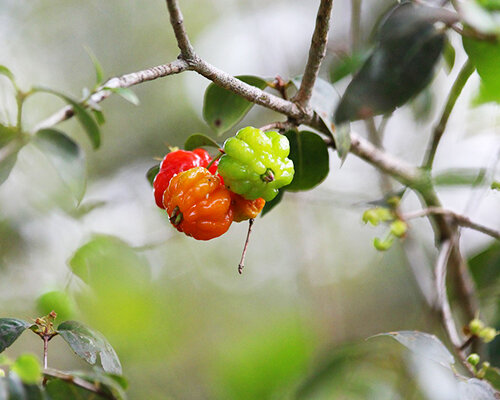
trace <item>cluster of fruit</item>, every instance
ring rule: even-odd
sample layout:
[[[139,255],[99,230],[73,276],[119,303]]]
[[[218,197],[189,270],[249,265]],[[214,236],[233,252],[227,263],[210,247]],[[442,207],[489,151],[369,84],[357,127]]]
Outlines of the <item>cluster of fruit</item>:
[[[294,173],[293,162],[287,158],[290,150],[288,139],[277,132],[272,131],[266,132],[252,127],[248,127],[241,130],[233,137],[226,140],[219,156],[213,159],[204,149],[196,149],[192,151],[179,150],[168,153],[160,164],[160,169],[153,182],[156,204],[167,211],[170,221],[180,232],[199,240],[208,240],[224,234],[229,228],[232,222],[239,222],[255,218],[260,213],[266,202],[271,200],[277,195],[280,188],[291,183]]]

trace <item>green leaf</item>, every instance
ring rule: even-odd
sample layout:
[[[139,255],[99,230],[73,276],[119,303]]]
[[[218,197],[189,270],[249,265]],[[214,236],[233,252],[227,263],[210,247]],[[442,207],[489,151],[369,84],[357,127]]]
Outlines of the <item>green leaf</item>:
[[[262,217],[272,210],[272,209],[280,203],[284,195],[285,190],[283,189],[278,192],[275,198],[270,201],[265,203],[264,207],[261,212],[261,217]]]
[[[148,169],[148,170],[146,174],[146,177],[151,186],[153,186],[153,184],[154,180],[160,169],[160,164],[157,164]]]
[[[483,290],[491,287],[495,287],[499,284],[500,274],[500,241],[495,241],[489,246],[468,259],[468,265],[476,285],[479,290]]]
[[[494,101],[500,104],[500,75],[498,72],[498,65],[500,65],[500,42],[493,43],[485,41],[480,41],[470,38],[464,36],[462,39],[464,48],[468,55],[471,62],[474,64],[481,79],[481,83],[478,95],[474,102],[478,104]]]
[[[382,333],[371,337],[388,336],[392,337],[417,355],[430,359],[445,367],[449,368],[455,361],[453,357],[441,341],[435,336],[430,334],[417,331],[401,331],[397,332]]]
[[[15,127],[11,127],[0,124],[0,149],[5,146],[9,143],[17,136],[18,132],[16,128]]]
[[[0,65],[0,75],[6,76],[11,82],[15,84],[15,79],[14,75],[6,66],[2,65]]]
[[[11,370],[15,372],[19,376],[23,383],[28,384],[36,384],[40,381],[42,376],[41,371],[41,367],[39,362],[37,358],[32,354],[23,354],[17,358],[11,367]]]
[[[227,90],[212,83],[206,88],[203,107],[203,116],[208,125],[219,135],[229,130],[241,120],[248,112],[254,104]],[[265,80],[259,77],[246,75],[236,76],[236,78],[248,84],[256,87],[260,89],[266,88],[267,84]]]
[[[92,109],[92,113],[93,113],[96,120],[98,124],[102,126],[106,121],[104,115],[102,111],[94,109]]]
[[[113,399],[113,397],[97,394],[93,392],[87,390],[75,385],[70,382],[65,381],[58,379],[52,379],[47,382],[46,388],[46,392],[50,399],[51,400],[88,400]]]
[[[74,302],[72,298],[65,292],[57,290],[52,290],[54,291],[49,291],[39,296],[36,302],[37,304],[37,309],[40,315],[48,315],[52,311],[56,311],[58,320],[63,321],[70,319],[74,316],[76,307]]]
[[[116,283],[125,282],[132,282],[136,285],[147,283],[150,279],[150,272],[148,264],[144,257],[140,256],[125,242],[115,237],[106,235],[96,235],[87,243],[78,249],[69,262],[72,272],[93,288],[99,294],[106,295],[109,291],[109,281]]]
[[[94,120],[91,115],[81,104],[67,96],[59,92],[47,88],[37,87],[34,91],[47,93],[55,95],[61,98],[71,105],[74,111],[76,117],[84,129],[91,142],[94,149],[98,149],[101,143],[100,130],[98,124]]]
[[[103,82],[104,76],[104,72],[102,66],[97,58],[90,48],[86,47],[85,48],[85,49],[93,64],[95,70],[96,76],[96,84],[99,85]]]
[[[18,148],[13,148],[13,150],[8,152],[10,153],[5,156],[6,157],[0,159],[0,185],[4,183],[8,178],[12,170],[16,163],[18,154],[20,147],[16,147]]]
[[[460,169],[452,169],[439,172],[434,175],[432,179],[435,185],[442,186],[452,186],[471,185],[475,185],[481,183],[484,179],[486,175],[486,169],[474,169],[462,168]]]
[[[495,389],[500,390],[500,369],[495,367],[488,367],[485,374],[485,379],[491,383]]]
[[[446,66],[448,74],[449,73],[450,73],[454,66],[455,62],[456,54],[455,50],[453,46],[450,42],[449,39],[447,39],[444,46],[443,51],[443,56]]]
[[[350,124],[346,123],[341,124],[337,125],[336,129],[334,133],[334,139],[337,152],[342,163],[344,162],[350,150],[351,146]]]
[[[348,121],[362,119],[375,115],[390,113],[424,89],[432,78],[434,67],[442,51],[444,44],[445,35],[433,26],[438,17],[433,17],[434,13],[427,7],[410,3],[403,3],[393,9],[379,30],[376,47],[361,69],[348,86],[334,114],[334,120],[337,124]]]
[[[13,344],[24,331],[32,325],[32,324],[23,320],[12,318],[0,318],[0,353],[4,351],[8,347]]]
[[[330,76],[332,83],[334,83],[349,75],[354,74],[362,65],[366,60],[370,52],[362,50],[350,55],[347,54],[337,58],[332,64],[330,71]]]
[[[189,136],[184,145],[184,150],[190,151],[200,147],[213,147],[219,149],[222,147],[218,143],[207,135],[199,134],[194,134]]]
[[[74,321],[66,321],[58,326],[57,330],[61,337],[65,340],[75,353],[91,365],[95,365],[99,357],[102,368],[107,372],[118,374],[122,374],[122,368],[117,355],[113,348],[101,333],[92,330],[80,322]]]
[[[66,184],[73,194],[78,204],[80,203],[85,192],[86,184],[86,168],[85,155],[76,142],[61,132],[54,129],[44,129],[39,131],[35,134],[33,142],[46,156],[52,164],[64,183]]]
[[[127,101],[136,106],[140,104],[140,102],[137,96],[131,89],[127,88],[120,88],[122,87],[115,88],[109,87],[105,87],[102,89],[107,90],[108,90],[119,95]]]
[[[327,177],[329,170],[329,158],[328,149],[323,139],[318,135],[312,132],[291,130],[284,133],[290,143],[290,153],[289,158],[293,161],[295,171],[293,179],[289,185],[284,188],[288,191],[294,191],[309,190],[321,183]]]

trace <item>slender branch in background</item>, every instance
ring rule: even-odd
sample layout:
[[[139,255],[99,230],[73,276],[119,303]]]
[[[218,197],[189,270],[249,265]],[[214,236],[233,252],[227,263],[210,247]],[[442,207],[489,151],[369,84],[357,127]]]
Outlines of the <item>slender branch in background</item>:
[[[115,400],[115,396],[112,395],[105,391],[101,389],[99,383],[94,384],[86,380],[76,376],[58,371],[50,369],[44,369],[43,374],[46,379],[54,378],[62,380],[82,388],[110,400]]]
[[[426,154],[423,166],[428,169],[432,169],[434,159],[438,146],[446,127],[448,120],[457,100],[463,89],[468,79],[474,71],[475,67],[470,60],[467,60],[460,71],[451,89],[441,117],[432,134],[431,141]]]
[[[178,0],[166,0],[167,6],[170,17],[170,21],[174,31],[178,46],[181,52],[181,55],[184,60],[189,61],[195,58],[194,50],[190,42],[188,37],[184,26],[183,17],[178,4]]]
[[[111,95],[112,91],[103,88],[127,88],[145,82],[157,79],[163,77],[183,72],[190,69],[189,64],[183,60],[175,60],[173,62],[149,68],[139,71],[112,78],[107,81],[100,87],[96,91],[90,98],[90,103],[100,103]],[[35,132],[41,129],[48,128],[68,119],[74,116],[74,109],[70,106],[66,106],[55,113],[35,126],[34,130]]]
[[[351,49],[353,53],[359,50],[361,35],[361,28],[360,30],[361,22],[361,6],[362,0],[351,0]]]
[[[294,128],[296,126],[294,123],[287,121],[278,121],[263,126],[259,128],[260,130],[267,131],[274,129],[282,130],[286,130]]]
[[[466,357],[464,353],[461,349],[463,341],[461,340],[452,315],[447,293],[446,284],[447,266],[454,244],[452,243],[453,239],[447,239],[442,244],[437,260],[435,268],[435,278],[439,309],[446,332],[453,346],[455,352],[463,364],[474,377],[475,373],[471,366],[466,360]]]
[[[382,138],[379,131],[375,125],[375,121],[373,117],[370,117],[364,121],[368,132],[369,137],[371,141],[375,146],[381,150],[383,150]],[[379,174],[380,184],[383,194],[392,192],[393,188],[390,177],[389,175],[382,173]]]
[[[431,215],[441,215],[450,217],[457,224],[461,226],[469,228],[483,233],[497,239],[500,239],[500,231],[490,228],[472,221],[467,217],[449,210],[437,207],[430,207],[425,209],[412,212],[404,214],[402,217],[407,220]]]
[[[313,89],[322,61],[325,58],[328,33],[330,28],[330,22],[332,11],[332,6],[333,0],[321,0],[317,15],[315,29],[313,34],[307,62],[299,90],[298,91],[293,100],[297,104],[304,109],[307,109],[309,102],[311,98]]]

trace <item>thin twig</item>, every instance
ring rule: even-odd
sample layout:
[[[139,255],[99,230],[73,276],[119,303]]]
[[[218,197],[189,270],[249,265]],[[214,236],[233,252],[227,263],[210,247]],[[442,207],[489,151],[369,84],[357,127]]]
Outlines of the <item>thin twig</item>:
[[[443,242],[438,256],[435,268],[436,289],[438,298],[439,311],[440,311],[445,329],[449,339],[453,346],[455,352],[460,359],[462,363],[473,376],[474,372],[471,365],[467,362],[465,354],[461,348],[463,341],[461,340],[452,315],[446,288],[446,278],[448,261],[452,251],[454,238],[446,240]]]
[[[287,121],[278,121],[263,126],[259,128],[259,129],[263,131],[267,131],[275,129],[282,130],[287,130],[295,127],[296,126],[294,123]]]
[[[246,238],[240,262],[238,266],[238,273],[241,274],[244,267],[245,259],[248,246],[251,233],[254,221],[253,217],[252,219],[249,219],[249,224]]]
[[[361,22],[361,6],[362,0],[351,0],[351,47],[353,53],[358,50],[360,45],[361,29],[360,30]]]
[[[195,58],[194,50],[190,42],[185,29],[183,21],[183,17],[177,0],[166,0],[167,6],[169,12],[171,25],[172,25],[179,49],[180,49],[182,58],[187,61],[189,61]]]
[[[473,63],[468,59],[460,71],[451,89],[440,119],[433,132],[431,137],[431,141],[425,157],[424,164],[423,162],[424,167],[430,170],[432,167],[434,159],[438,146],[446,127],[448,120],[457,100],[463,89],[468,79],[475,70]]]
[[[55,370],[51,369],[44,369],[43,374],[46,378],[60,379],[74,385],[82,388],[110,400],[116,400],[115,396],[107,392],[102,390],[98,384],[93,384],[82,378],[70,374]]]
[[[90,103],[100,103],[111,95],[112,91],[103,88],[127,88],[145,82],[157,79],[163,77],[183,72],[190,69],[189,64],[183,60],[175,60],[173,62],[149,68],[139,71],[112,78],[107,81],[100,87],[96,91],[90,98]],[[71,106],[67,106],[52,115],[35,126],[33,130],[35,132],[41,129],[48,128],[57,124],[74,116],[74,111]]]
[[[490,236],[497,239],[500,239],[500,231],[493,229],[472,221],[467,217],[449,210],[438,207],[430,207],[425,209],[407,213],[401,216],[402,218],[407,220],[431,215],[441,215],[449,217],[457,224],[461,226],[475,230]]]
[[[312,95],[313,88],[323,59],[326,53],[327,40],[331,17],[333,0],[321,0],[316,19],[315,29],[313,34],[307,62],[301,82],[300,88],[294,98],[294,102],[304,109],[307,108]]]

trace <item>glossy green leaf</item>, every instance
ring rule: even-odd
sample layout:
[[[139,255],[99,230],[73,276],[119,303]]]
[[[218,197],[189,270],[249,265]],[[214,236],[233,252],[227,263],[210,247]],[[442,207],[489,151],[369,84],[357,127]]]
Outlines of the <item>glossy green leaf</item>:
[[[122,374],[122,368],[117,355],[113,348],[101,333],[92,330],[80,322],[74,321],[66,321],[59,325],[57,329],[61,337],[65,340],[75,353],[91,365],[95,365],[99,359],[102,367],[107,372],[118,374]]]
[[[19,376],[23,383],[28,384],[36,384],[40,382],[42,377],[40,364],[37,358],[32,354],[24,354],[19,356],[11,366],[11,370]]]
[[[160,164],[157,164],[148,169],[148,170],[146,174],[146,177],[151,186],[153,186],[153,183],[155,178],[158,173],[160,168]]]
[[[448,73],[450,73],[454,66],[455,62],[456,54],[455,50],[453,46],[450,42],[449,39],[447,39],[444,46],[443,51],[443,56],[447,70]]]
[[[500,104],[500,75],[498,72],[498,67],[500,64],[500,42],[494,43],[483,41],[479,41],[471,38],[463,37],[463,42],[464,48],[468,55],[471,62],[474,64],[481,79],[479,93],[475,101],[478,104],[494,101]]]
[[[101,143],[100,130],[98,125],[91,115],[89,111],[84,108],[81,104],[67,96],[59,92],[46,88],[38,87],[34,89],[35,91],[49,93],[57,96],[61,98],[71,105],[74,111],[76,117],[84,129],[91,142],[94,149],[99,148]]]
[[[332,64],[330,71],[330,76],[332,83],[334,83],[349,75],[356,73],[366,60],[368,58],[369,52],[365,51],[360,51],[350,55],[347,54],[337,58]]]
[[[127,101],[136,106],[140,104],[140,102],[137,96],[131,89],[127,88],[120,88],[122,87],[115,88],[109,87],[105,87],[104,90],[108,90],[119,95]]]
[[[93,64],[95,70],[96,76],[96,84],[99,85],[103,82],[104,76],[104,72],[102,66],[97,58],[90,48],[86,47],[85,48],[85,49]]]
[[[290,151],[289,158],[293,161],[295,173],[292,182],[284,188],[289,191],[294,191],[309,190],[321,183],[327,177],[329,170],[329,158],[328,149],[323,139],[318,135],[312,132],[291,130],[284,133],[290,143]]]
[[[261,212],[261,217],[262,217],[272,210],[272,209],[280,203],[284,195],[285,190],[284,189],[280,190],[276,197],[270,201],[265,203],[264,207]]]
[[[215,140],[206,135],[200,134],[194,134],[189,136],[184,145],[184,150],[190,151],[200,147],[211,147],[219,149],[223,146],[218,144]]]
[[[33,324],[26,321],[18,319],[12,318],[0,318],[0,353],[4,351],[8,347],[14,343],[23,332]]]
[[[353,79],[347,88],[334,115],[334,120],[337,124],[348,121],[362,119],[375,115],[390,113],[424,89],[432,78],[434,67],[442,51],[444,44],[445,35],[433,26],[436,19],[427,7],[408,2],[399,5],[392,10],[378,32],[377,44],[373,52]]]
[[[228,90],[220,87],[212,82],[207,88],[205,92],[203,108],[203,116],[208,125],[219,135],[229,130],[241,120],[248,112],[252,108],[253,104]],[[235,77],[248,84],[256,87],[260,89],[266,88],[267,84],[265,80],[256,76],[244,75]]]
[[[85,192],[86,184],[86,165],[84,152],[80,149],[79,145],[63,133],[54,129],[44,129],[39,131],[35,134],[33,142],[46,156],[52,164],[64,183],[66,184],[73,194],[77,202],[80,203]]]
[[[430,359],[448,368],[455,362],[454,358],[449,351],[439,339],[435,336],[430,334],[417,331],[401,331],[395,332],[381,333],[372,337],[385,336],[392,337],[417,355]]]
[[[496,287],[500,282],[500,241],[496,241],[470,258],[468,260],[468,265],[476,285],[479,290],[483,290],[490,287]]]

